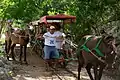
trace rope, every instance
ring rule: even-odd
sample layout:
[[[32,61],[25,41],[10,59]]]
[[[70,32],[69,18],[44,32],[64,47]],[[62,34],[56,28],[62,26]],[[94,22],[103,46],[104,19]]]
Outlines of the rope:
[[[90,49],[85,46],[85,45],[91,38],[90,36],[85,42],[79,49],[77,53],[77,54],[82,50],[86,50],[84,51],[89,52],[96,58],[100,61],[106,64],[108,64],[104,61],[106,60],[102,60],[101,57],[96,56]],[[100,51],[98,48],[99,44],[100,44],[102,39],[100,39],[98,43],[94,49],[100,56],[104,56]]]
[[[100,61],[106,64],[107,64],[106,61],[101,59],[102,58],[97,56],[90,50],[89,50],[92,55]]]
[[[77,46],[79,45],[77,45],[70,40],[66,39],[65,38],[65,42],[71,46],[75,48],[79,47]]]
[[[98,48],[102,40],[102,38],[101,38],[94,49],[92,50],[95,50],[97,55],[100,56],[104,57],[104,53],[103,55],[102,53]]]

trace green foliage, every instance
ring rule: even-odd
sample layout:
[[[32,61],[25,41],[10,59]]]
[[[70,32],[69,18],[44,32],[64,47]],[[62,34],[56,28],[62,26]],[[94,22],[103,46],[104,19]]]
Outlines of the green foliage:
[[[3,57],[4,55],[4,50],[0,44],[0,57]]]
[[[12,26],[17,28],[24,29],[26,25],[27,24],[22,21],[24,20],[14,20],[13,25]]]
[[[3,14],[5,18],[6,18],[10,19],[8,18],[20,19],[26,22],[28,22],[32,20],[34,18],[32,17],[37,17],[37,15],[41,13],[39,8],[41,7],[39,7],[41,3],[40,0],[3,0],[2,2],[4,6],[5,4],[5,8],[1,9],[4,10]]]
[[[75,25],[72,25],[72,33],[76,36],[76,40],[77,39],[81,38],[79,37],[88,34],[90,34],[92,31],[92,29],[95,30],[95,33],[99,34],[98,28],[99,28],[105,24],[109,23],[107,22],[115,21],[120,19],[120,1],[118,0],[0,0],[0,17],[2,17],[4,19],[9,19],[22,20],[23,22],[21,24],[30,22],[31,21],[38,19],[42,16],[47,15],[52,15],[56,14],[61,13],[72,15],[75,15],[77,19],[76,21],[77,21]]]

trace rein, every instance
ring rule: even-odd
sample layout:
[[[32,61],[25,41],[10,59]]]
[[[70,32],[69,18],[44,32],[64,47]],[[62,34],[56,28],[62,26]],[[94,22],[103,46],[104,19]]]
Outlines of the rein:
[[[94,57],[97,58],[99,61],[101,61],[102,63],[108,64],[106,63],[106,61],[104,60],[101,57],[104,57],[104,56],[98,48],[102,40],[101,38],[96,45],[96,47],[92,49],[95,50],[96,53],[96,55],[92,52],[92,50],[89,49],[88,47],[86,47],[86,44],[92,37],[90,37],[85,41],[85,43],[80,47],[80,52],[81,50],[85,50],[86,52],[90,52]],[[98,56],[101,56],[101,57],[98,57]],[[97,55],[98,55],[98,56]]]
[[[88,51],[96,58],[100,61],[106,64],[107,64],[105,60],[101,59],[102,58],[97,56],[90,50]]]
[[[65,42],[71,46],[75,48],[79,47],[77,46],[79,45],[77,45],[70,40],[69,40],[65,38]]]

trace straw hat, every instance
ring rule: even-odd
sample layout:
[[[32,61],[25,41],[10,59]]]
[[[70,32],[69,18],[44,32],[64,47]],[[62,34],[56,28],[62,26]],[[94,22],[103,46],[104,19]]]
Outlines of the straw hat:
[[[55,29],[55,27],[54,26],[50,26],[50,29]]]

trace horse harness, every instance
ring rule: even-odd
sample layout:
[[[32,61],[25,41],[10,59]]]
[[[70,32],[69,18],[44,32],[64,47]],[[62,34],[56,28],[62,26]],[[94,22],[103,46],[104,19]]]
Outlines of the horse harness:
[[[21,38],[22,37],[27,37],[29,36],[24,36],[19,34],[13,33],[11,34],[13,34],[17,37]]]
[[[107,64],[105,60],[101,58],[105,58],[105,56],[99,49],[99,45],[101,44],[102,38],[99,39],[95,47],[95,49],[94,47],[91,51],[86,45],[86,43],[90,40],[92,40],[90,39],[94,37],[90,37],[87,39],[86,40],[82,46],[80,47],[80,51],[83,50],[90,53],[100,61],[106,64]],[[97,52],[96,53],[95,55],[93,51]]]
[[[19,43],[21,40],[21,38],[25,38],[29,37],[25,35],[25,36],[15,33],[11,33],[13,34],[17,37],[19,38]]]

